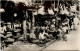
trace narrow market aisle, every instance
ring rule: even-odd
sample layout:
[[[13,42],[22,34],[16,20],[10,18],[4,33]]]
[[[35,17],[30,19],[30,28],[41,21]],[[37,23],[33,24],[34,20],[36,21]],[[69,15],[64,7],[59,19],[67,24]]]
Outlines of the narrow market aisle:
[[[43,50],[43,51],[50,50],[80,50],[80,25],[78,25],[77,28],[77,30],[75,30],[71,31],[68,35],[67,33],[67,41],[63,41],[61,40],[53,43],[44,49]]]

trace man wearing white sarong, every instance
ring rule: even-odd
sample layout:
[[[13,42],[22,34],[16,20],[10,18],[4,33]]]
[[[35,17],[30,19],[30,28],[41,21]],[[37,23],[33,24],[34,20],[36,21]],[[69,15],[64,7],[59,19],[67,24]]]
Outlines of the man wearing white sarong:
[[[7,31],[6,26],[4,25],[3,26],[0,25],[0,33],[2,33],[2,34],[5,33],[5,31]],[[1,24],[1,23],[0,23]]]
[[[77,16],[75,16],[74,21],[74,29],[77,29],[77,26],[79,22],[79,20]]]
[[[2,26],[4,27],[0,27],[0,33],[4,33],[5,30],[6,32],[6,26]]]
[[[63,33],[62,37],[64,41],[67,41],[66,30],[67,32],[68,28],[69,27],[65,26],[62,28],[62,35]]]

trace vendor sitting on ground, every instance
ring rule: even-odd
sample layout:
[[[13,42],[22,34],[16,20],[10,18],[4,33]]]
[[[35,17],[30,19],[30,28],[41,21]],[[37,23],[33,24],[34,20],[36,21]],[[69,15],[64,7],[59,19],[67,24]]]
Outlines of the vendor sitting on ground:
[[[66,21],[62,23],[62,29],[65,34],[68,33],[68,24],[66,22]]]
[[[44,29],[43,33],[46,38],[46,41],[49,41],[50,39],[50,37],[46,29],[45,31]]]
[[[62,35],[63,33],[62,37],[64,41],[68,41],[67,40],[66,32],[68,28],[65,26],[63,26],[62,29]]]
[[[58,40],[61,40],[62,38],[62,32],[61,34],[62,30],[61,28],[63,27],[61,25],[60,28],[58,30],[59,34],[56,36],[58,36]]]
[[[49,34],[45,33],[42,29],[41,31],[40,29],[39,38],[40,43],[44,43],[46,40],[46,36],[44,36]]]

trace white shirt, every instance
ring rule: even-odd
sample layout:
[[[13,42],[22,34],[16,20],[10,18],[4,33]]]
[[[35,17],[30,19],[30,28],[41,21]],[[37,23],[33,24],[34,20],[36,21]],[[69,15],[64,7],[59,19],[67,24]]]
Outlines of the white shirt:
[[[67,32],[65,31],[69,28],[66,26],[62,28],[62,31]]]
[[[39,35],[39,39],[45,39],[44,33],[40,33]]]
[[[0,33],[4,33],[5,30],[6,32],[6,26],[2,27],[0,27]]]

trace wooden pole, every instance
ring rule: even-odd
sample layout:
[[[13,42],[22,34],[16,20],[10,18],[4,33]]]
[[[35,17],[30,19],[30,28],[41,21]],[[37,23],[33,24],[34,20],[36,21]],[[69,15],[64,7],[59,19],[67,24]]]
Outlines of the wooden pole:
[[[57,24],[56,31],[58,28],[58,24],[59,20],[58,19],[58,15],[57,17],[59,10],[59,0],[58,1],[58,5],[57,6],[58,10],[56,16],[56,26]]]
[[[58,1],[58,7],[57,5],[58,8],[58,12],[59,10],[59,0]]]
[[[26,20],[24,20],[23,23],[23,33],[25,40],[27,37],[26,38],[27,35],[26,24]]]
[[[55,9],[55,0],[54,1],[54,11]]]
[[[32,29],[31,33],[34,33],[34,27],[35,21],[34,14],[33,13],[35,12],[32,12]]]

